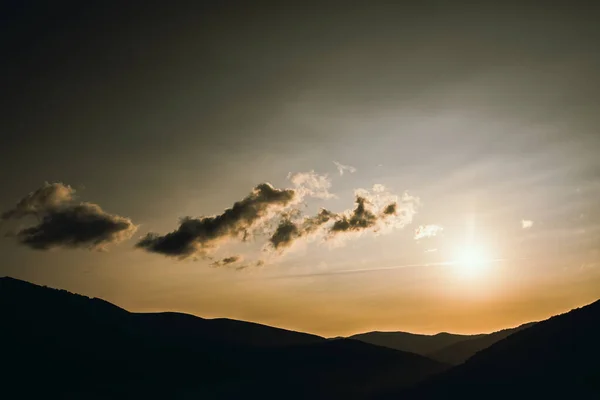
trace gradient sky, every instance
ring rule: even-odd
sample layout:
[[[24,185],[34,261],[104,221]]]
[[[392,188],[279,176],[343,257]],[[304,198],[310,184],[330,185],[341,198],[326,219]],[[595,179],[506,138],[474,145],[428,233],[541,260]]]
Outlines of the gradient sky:
[[[199,5],[149,2],[137,6],[106,2],[51,3],[19,2],[5,8],[0,19],[2,30],[0,149],[0,212],[12,210],[20,199],[47,183],[61,182],[76,189],[77,200],[97,204],[108,214],[132,219],[138,230],[127,240],[107,245],[104,251],[76,248],[31,249],[10,234],[36,224],[35,218],[8,219],[2,223],[0,274],[106,299],[132,311],[176,310],[206,317],[229,317],[332,336],[371,330],[474,333],[495,330],[546,317],[600,298],[600,112],[600,65],[598,12],[573,3],[504,3],[491,7],[445,2],[392,3],[367,1],[351,6],[342,2],[281,2],[277,7],[262,2],[203,2]],[[357,188],[389,196],[415,196],[415,213],[396,227],[332,237],[325,228],[282,252],[265,247],[281,213],[249,241],[227,240],[210,257],[243,256],[243,261],[214,268],[205,256],[183,260],[134,247],[150,231],[163,235],[178,228],[181,217],[217,216],[262,183],[298,190],[288,174],[312,172],[330,186],[331,199],[306,195],[294,206],[310,217],[322,206],[339,216],[352,211]],[[463,249],[482,249],[485,261],[475,274],[466,274],[460,263],[449,264]],[[416,229],[432,225],[444,228],[435,236],[415,240]],[[334,161],[354,168],[340,173]]]

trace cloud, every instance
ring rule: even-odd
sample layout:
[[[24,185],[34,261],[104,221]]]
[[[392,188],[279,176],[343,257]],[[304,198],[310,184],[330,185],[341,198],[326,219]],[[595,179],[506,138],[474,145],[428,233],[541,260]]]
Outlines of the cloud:
[[[326,239],[337,243],[342,238],[352,234],[359,234],[365,231],[371,231],[379,233],[385,233],[395,228],[401,228],[410,223],[418,205],[418,199],[407,194],[402,195],[401,199],[389,192],[380,184],[374,194],[366,190],[360,189],[355,192],[355,205],[353,209],[338,213],[323,209],[315,216],[300,218],[286,217],[281,219],[279,224],[269,240],[271,247],[278,250],[291,247],[297,241],[323,232]]]
[[[384,185],[375,185],[372,191],[360,189],[354,192],[356,205],[353,209],[338,213],[323,208],[314,216],[305,216],[297,206],[305,197],[331,198],[329,191],[331,184],[327,175],[318,175],[313,171],[303,173],[289,174],[288,179],[294,184],[294,189],[277,189],[267,183],[256,186],[250,194],[219,215],[198,218],[184,217],[175,231],[163,235],[149,233],[138,241],[136,247],[147,251],[181,259],[192,257],[207,257],[225,243],[233,239],[247,240],[268,233],[268,242],[262,249],[268,253],[272,250],[284,251],[300,240],[309,240],[319,235],[325,240],[344,237],[348,234],[362,232],[368,230],[379,233],[389,229],[400,228],[411,222],[418,203],[418,198],[405,194],[400,198],[388,192]],[[214,266],[226,265],[225,259],[214,262]]]
[[[287,247],[292,244],[293,241],[301,237],[302,233],[300,227],[292,221],[288,219],[283,219],[279,224],[273,234],[269,240],[272,245],[276,249],[283,247]]]
[[[420,226],[416,229],[415,230],[414,238],[415,240],[419,240],[424,238],[433,237],[442,232],[444,228],[438,225],[431,224],[431,225]]]
[[[357,170],[355,167],[347,165],[344,165],[336,161],[333,161],[338,170],[340,175],[343,175],[345,170],[351,173],[353,173],[357,171]]]
[[[298,173],[293,174],[289,172],[288,178],[292,183],[294,185],[298,195],[303,198],[303,197],[307,196],[324,199],[335,198],[336,196],[328,192],[331,186],[331,181],[327,175],[320,175],[311,170],[310,172]]]
[[[420,204],[419,198],[405,193],[401,196],[391,193],[383,185],[375,184],[372,191],[361,189],[356,189],[355,194],[356,198],[361,197],[367,200],[366,205],[371,212],[378,216],[375,230],[381,233],[385,233],[395,229],[400,229],[410,223]]]
[[[73,200],[75,190],[68,185],[61,183],[46,183],[43,186],[35,191],[30,193],[18,202],[14,208],[1,214],[3,220],[21,218],[30,215],[35,215],[39,216],[45,213],[49,210],[57,209],[63,205],[69,203]]]
[[[360,233],[364,231],[370,231],[378,233],[387,233],[394,229],[401,229],[412,221],[414,215],[419,204],[419,199],[406,193],[399,199],[398,196],[392,194],[382,185],[376,185],[374,188],[374,194],[364,189],[357,189],[355,192],[355,208],[340,214],[330,229],[330,238],[345,233]]]
[[[521,223],[522,229],[528,229],[532,227],[534,222],[531,220],[522,220]]]
[[[253,262],[240,265],[235,268],[236,271],[246,270],[250,268],[260,268],[267,264],[266,263],[264,260],[257,260]]]
[[[130,238],[137,228],[130,219],[106,213],[98,205],[89,203],[82,203],[51,212],[43,216],[40,224],[21,230],[16,234],[21,243],[35,249],[45,250],[57,247],[100,249],[109,244],[118,243]]]
[[[372,189],[373,192],[378,193],[382,193],[386,191],[386,189],[384,185],[380,184],[375,184]]]
[[[118,243],[131,237],[137,228],[130,219],[116,215],[109,214],[102,210],[100,206],[88,202],[75,203],[73,199],[74,189],[61,183],[46,183],[43,187],[31,193],[18,202],[15,208],[2,214],[2,219],[19,219],[31,215],[37,217],[38,221],[37,225],[17,231],[14,235],[20,243],[37,250],[48,250],[54,248],[75,248],[104,249],[106,245]]]
[[[375,225],[377,221],[377,216],[368,209],[368,200],[361,196],[356,196],[356,208],[348,215],[343,215],[335,222],[331,228],[331,232],[358,231],[369,228]]]
[[[225,266],[236,263],[237,262],[242,260],[242,257],[238,255],[233,255],[235,256],[229,256],[211,263],[211,266],[216,267]]]
[[[252,235],[251,230],[282,212],[285,208],[302,198],[292,189],[277,189],[268,183],[262,183],[255,187],[250,194],[219,215],[199,218],[186,217],[181,220],[180,225],[176,230],[165,235],[159,235],[155,233],[149,233],[137,243],[136,247],[155,253],[181,258],[186,258],[196,255],[204,256],[209,251],[215,248],[224,241],[234,238],[248,239]]]
[[[384,215],[393,215],[397,213],[397,205],[396,203],[392,203],[388,205],[387,205],[383,212]]]
[[[338,216],[334,213],[325,209],[322,209],[315,217],[306,217],[299,222],[294,222],[289,218],[285,218],[281,220],[275,231],[269,239],[271,245],[276,249],[286,248],[292,245],[294,241],[315,233],[325,224]]]

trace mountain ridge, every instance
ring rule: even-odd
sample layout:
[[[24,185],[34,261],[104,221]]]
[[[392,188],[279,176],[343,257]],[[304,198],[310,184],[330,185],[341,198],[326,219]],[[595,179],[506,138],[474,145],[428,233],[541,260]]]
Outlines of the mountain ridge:
[[[348,339],[330,340],[314,335],[230,319],[204,319],[193,315],[170,312],[158,313],[132,313],[105,301],[17,280],[0,279],[0,319],[4,328],[0,331],[0,343],[9,344],[3,353],[3,361],[12,366],[1,390],[21,390],[21,397],[64,397],[87,398],[98,396],[105,398],[175,398],[200,397],[232,399],[252,393],[263,398],[303,398],[370,397],[383,388],[409,385],[451,367],[420,355],[376,346]],[[37,385],[28,384],[33,378]]]
[[[502,398],[519,396],[519,398],[597,398],[600,394],[600,366],[597,361],[600,356],[600,299],[589,304],[535,323],[498,341],[489,347],[478,352],[462,364],[432,377],[408,389],[403,389],[382,398],[433,399],[442,398]]]

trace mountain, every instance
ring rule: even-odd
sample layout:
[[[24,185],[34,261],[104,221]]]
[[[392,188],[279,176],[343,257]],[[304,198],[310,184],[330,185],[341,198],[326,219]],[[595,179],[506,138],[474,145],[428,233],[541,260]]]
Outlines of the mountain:
[[[0,298],[11,302],[1,306],[2,313],[8,313],[24,322],[39,324],[46,319],[48,323],[61,322],[55,329],[64,329],[72,324],[91,323],[101,319],[107,319],[114,323],[123,323],[126,328],[137,335],[144,335],[151,332],[152,337],[170,341],[186,342],[194,341],[186,345],[197,345],[203,343],[248,346],[283,346],[313,343],[327,340],[319,336],[276,328],[259,324],[226,319],[205,319],[186,314],[169,312],[161,313],[131,313],[103,300],[74,294],[65,291],[43,287],[10,278],[0,278]],[[78,321],[68,320],[72,315],[77,315]]]
[[[478,352],[509,336],[510,335],[533,325],[535,323],[527,323],[515,328],[506,329],[488,334],[480,335],[475,335],[464,340],[459,341],[434,352],[430,353],[426,353],[427,356],[438,361],[453,365],[457,365],[462,363]]]
[[[441,398],[565,398],[600,398],[600,300],[589,305],[535,324],[508,336],[476,354],[464,363],[407,390],[399,390],[388,398],[434,399]]]
[[[496,342],[520,330],[532,325],[534,323],[528,323],[515,328],[506,329],[488,334],[462,335],[443,332],[433,335],[426,335],[403,332],[382,332],[376,331],[353,335],[349,338],[376,345],[413,353],[419,354],[446,364],[457,365],[462,363],[476,353],[490,346]]]
[[[225,388],[219,395],[234,399],[245,397],[253,393],[260,393],[260,398],[313,399],[371,399],[374,394],[389,390],[397,386],[408,386],[445,370],[448,366],[416,354],[402,352],[349,339],[338,339],[311,345],[295,346],[270,350],[259,355],[265,371],[271,370],[268,380],[254,380],[245,385],[238,385],[234,388]],[[274,368],[267,365],[279,367]]]
[[[132,313],[100,299],[90,298],[9,278],[0,278],[0,344],[2,348],[3,382],[0,386],[0,398],[174,398],[340,398],[369,398],[372,394],[395,387],[409,385],[447,369],[447,365],[419,355],[380,347],[349,339],[327,340],[321,337],[247,322],[224,319],[203,319],[191,315],[175,313]]]
[[[354,335],[349,338],[380,346],[386,347],[398,350],[415,353],[423,355],[432,354],[454,344],[465,340],[478,338],[486,335],[461,335],[446,333],[445,332],[434,335],[430,335],[416,334],[404,332],[385,332],[373,331]]]

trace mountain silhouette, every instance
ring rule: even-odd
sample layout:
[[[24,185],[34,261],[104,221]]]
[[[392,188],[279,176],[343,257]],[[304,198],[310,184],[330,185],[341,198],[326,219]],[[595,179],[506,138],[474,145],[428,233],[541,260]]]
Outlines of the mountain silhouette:
[[[416,334],[405,332],[382,332],[376,331],[358,334],[349,337],[349,338],[376,345],[413,353],[419,354],[446,364],[455,365],[461,364],[476,353],[490,346],[500,340],[518,331],[533,325],[533,323],[527,323],[515,328],[511,328],[487,334],[464,335],[452,334],[444,332],[433,335]]]
[[[419,355],[376,346],[350,339],[328,340],[318,336],[246,322],[226,319],[205,319],[180,313],[132,313],[105,301],[45,287],[10,278],[0,278],[0,342],[2,346],[3,381],[0,390],[1,398],[162,398],[368,398],[377,393],[412,384],[445,370],[450,366]]]
[[[447,347],[466,340],[484,337],[486,334],[476,335],[464,335],[452,334],[444,332],[433,335],[416,334],[405,332],[387,332],[373,331],[350,336],[349,338],[380,346],[386,347],[398,350],[415,353],[423,355],[433,354]]]
[[[506,329],[488,334],[476,335],[471,336],[467,339],[459,341],[434,352],[424,354],[431,358],[448,364],[455,365],[461,364],[478,352],[509,336],[510,335],[533,325],[535,323],[527,323],[514,328]]]
[[[535,324],[512,334],[479,352],[462,364],[423,382],[408,390],[399,390],[395,394],[383,397],[396,398],[426,399],[449,398],[542,398],[600,398],[600,318],[600,300],[588,305]]]

